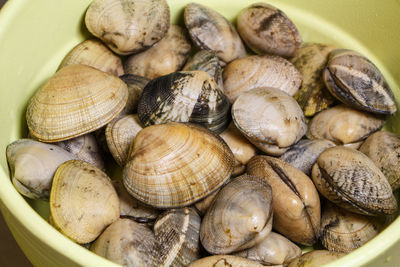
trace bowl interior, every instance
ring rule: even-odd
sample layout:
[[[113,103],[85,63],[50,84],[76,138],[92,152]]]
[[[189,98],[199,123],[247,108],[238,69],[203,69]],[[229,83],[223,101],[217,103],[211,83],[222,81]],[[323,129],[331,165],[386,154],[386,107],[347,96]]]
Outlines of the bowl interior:
[[[91,0],[67,1],[36,0],[36,1],[21,0],[9,2],[0,13],[0,87],[0,114],[3,125],[0,135],[0,146],[3,152],[10,142],[26,136],[27,130],[25,118],[26,107],[29,99],[33,94],[56,70],[59,64],[68,51],[75,45],[89,36],[83,22],[85,11]],[[358,51],[373,61],[382,72],[394,92],[398,106],[400,102],[400,91],[398,86],[400,82],[400,51],[397,46],[400,42],[399,18],[400,6],[396,0],[389,0],[377,6],[375,0],[368,0],[360,2],[343,0],[331,1],[305,0],[295,2],[290,0],[268,1],[282,10],[291,18],[298,28],[302,37],[305,42],[315,42],[328,43]],[[97,258],[103,265],[108,263],[104,260],[71,242],[49,226],[43,219],[47,219],[49,211],[47,202],[24,199],[19,195],[10,182],[5,153],[0,157],[0,194],[2,211],[7,210],[19,221],[30,228],[39,240],[53,244],[56,250],[63,251],[63,246],[55,244],[61,240],[75,251],[76,262],[82,262],[83,258],[92,259]],[[334,264],[348,266],[367,263],[393,243],[393,239],[400,239],[400,221],[396,220],[392,225],[376,238],[360,249]],[[222,0],[218,1],[205,0],[195,1],[214,8],[234,22],[239,10],[257,1],[246,0],[236,1]],[[182,15],[184,5],[192,1],[182,0],[169,0],[173,23],[183,24]],[[385,128],[400,134],[400,111],[389,118]],[[39,212],[40,218],[35,211]]]

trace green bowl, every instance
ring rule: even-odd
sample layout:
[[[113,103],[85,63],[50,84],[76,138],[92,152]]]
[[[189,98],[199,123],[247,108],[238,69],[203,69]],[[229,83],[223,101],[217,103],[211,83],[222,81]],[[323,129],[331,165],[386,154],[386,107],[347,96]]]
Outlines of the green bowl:
[[[45,220],[48,214],[48,203],[24,199],[14,188],[10,180],[5,154],[7,144],[26,135],[25,111],[28,100],[32,95],[55,71],[66,53],[75,45],[89,36],[83,22],[85,12],[90,2],[89,0],[9,0],[0,12],[0,120],[3,124],[0,131],[1,168],[0,173],[0,206],[2,214],[19,245],[32,263],[37,266],[119,266],[96,255],[74,243],[51,227]],[[374,0],[297,0],[272,0],[268,2],[283,10],[296,24],[304,41],[329,43],[359,51],[371,59],[384,74],[393,90],[399,107],[400,97],[399,85],[400,81],[400,4],[398,0],[387,0],[378,2]],[[397,220],[367,244],[328,266],[400,266],[400,219]],[[256,1],[244,0],[205,0],[200,2],[217,10],[233,21],[240,10]],[[182,10],[188,0],[169,0],[173,23],[182,23]],[[397,112],[389,121],[385,128],[400,134],[400,112]]]

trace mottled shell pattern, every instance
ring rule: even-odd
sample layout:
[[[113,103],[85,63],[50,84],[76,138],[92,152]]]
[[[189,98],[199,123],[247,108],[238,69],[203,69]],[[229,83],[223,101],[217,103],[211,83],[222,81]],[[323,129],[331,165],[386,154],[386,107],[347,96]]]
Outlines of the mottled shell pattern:
[[[164,0],[94,0],[90,5],[86,12],[85,19],[85,23],[90,33],[102,40],[112,50],[118,54],[122,55],[126,55],[139,52],[150,47],[160,40],[166,35],[170,25],[170,15],[168,3]]]
[[[392,192],[390,185],[382,172],[376,167],[371,159],[359,151],[341,146],[330,148],[322,152],[312,170],[312,179],[319,192],[326,198],[340,207],[356,213],[373,216],[380,215],[389,215],[397,212],[397,202]]]
[[[153,80],[146,85],[139,101],[138,112],[139,119],[144,126],[169,122],[190,122],[202,125],[214,132],[219,133],[223,131],[229,124],[229,110],[230,106],[229,102],[221,90],[210,75],[203,71],[185,71],[183,72],[176,72]]]
[[[241,39],[235,28],[227,19],[217,12],[207,7],[197,3],[190,3],[185,7],[184,14],[184,21],[190,36],[194,44],[200,49],[214,51],[219,57],[223,61],[227,63],[237,58],[243,57],[246,55],[246,51]]]
[[[54,176],[50,197],[50,211],[54,225],[59,231],[77,243],[84,244],[94,241],[103,231],[109,225],[118,219],[120,214],[119,203],[118,197],[109,177],[99,169],[92,165],[83,161],[77,160],[71,160],[62,164],[57,170]]]
[[[129,193],[137,199],[149,205],[161,208],[180,207],[189,205],[205,197],[221,187],[230,176],[233,170],[234,158],[232,153],[223,140],[202,127],[191,124],[173,123],[169,123],[146,127],[138,133],[129,156],[129,160],[123,171],[123,182]]]
[[[70,139],[91,132],[100,128],[112,120],[124,107],[128,98],[128,92],[126,84],[117,77],[111,74],[106,73],[86,65],[70,65],[61,69],[48,80],[35,94],[30,100],[28,106],[26,116],[28,127],[30,131],[39,141],[52,142],[56,142]]]
[[[313,250],[302,255],[302,256],[295,259],[287,266],[290,267],[305,267],[303,266],[318,267],[330,263],[346,255],[346,253],[334,252],[326,250]]]
[[[272,54],[284,57],[293,57],[297,53],[301,46],[302,42],[300,35],[296,27],[291,20],[287,17],[285,13],[273,6],[266,3],[255,3],[244,9],[239,13],[237,21],[238,32],[248,47],[258,54]]]
[[[88,65],[108,73],[118,76],[123,75],[124,71],[121,59],[120,57],[116,55],[105,46],[100,40],[94,39],[89,39],[82,42],[77,45],[68,53],[60,64],[59,69],[69,65],[79,64]]]
[[[290,96],[281,90],[273,88],[255,88],[240,95],[232,106],[232,117],[236,126],[246,137],[251,142],[261,150],[268,154],[281,156],[288,148],[288,147],[299,141],[306,131],[307,127],[303,113],[296,101]]]
[[[186,37],[182,28],[176,25],[171,25],[166,36],[160,41],[150,48],[140,53],[129,56],[125,62],[124,67],[126,73],[142,76],[151,80],[159,77],[179,70],[183,65],[189,56],[191,49],[190,41]]]
[[[203,246],[207,251],[213,254],[226,254],[251,247],[261,241],[270,233],[272,226],[272,195],[271,188],[266,180],[258,177],[247,175],[243,175],[234,179],[220,190],[212,204],[206,213],[203,219],[200,230],[200,239]]]
[[[293,64],[283,58],[276,56],[259,56],[255,55],[242,58],[233,61],[226,66],[223,73],[224,92],[232,104],[241,93],[248,91],[254,88],[263,87],[271,87],[279,89],[287,93],[292,96],[297,92],[302,82],[302,78],[300,73]]]

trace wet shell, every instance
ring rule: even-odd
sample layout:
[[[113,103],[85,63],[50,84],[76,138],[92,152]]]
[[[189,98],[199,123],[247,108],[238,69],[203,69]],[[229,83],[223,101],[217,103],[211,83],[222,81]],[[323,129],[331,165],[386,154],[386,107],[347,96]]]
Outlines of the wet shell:
[[[240,95],[232,106],[232,118],[237,128],[245,135],[247,139],[260,149],[266,153],[279,156],[285,152],[288,147],[299,141],[306,131],[307,127],[303,113],[296,101],[290,96],[281,90],[273,88],[256,88]]]
[[[307,175],[311,175],[311,170],[313,166],[322,152],[328,148],[336,146],[335,144],[328,140],[319,139],[315,140],[309,140],[305,139],[300,141],[294,145],[282,155],[280,157],[281,160],[285,161],[302,171]]]
[[[267,181],[258,177],[247,175],[242,175],[229,183],[220,190],[204,217],[200,229],[200,239],[203,246],[207,251],[213,254],[225,254],[251,247],[261,241],[271,231],[272,223],[272,195],[271,188]]]
[[[220,190],[218,190],[209,195],[205,198],[195,203],[195,206],[196,208],[199,212],[202,217],[207,211],[210,206]]]
[[[306,245],[312,245],[318,240],[320,223],[320,201],[318,193],[310,178],[302,172],[283,161],[272,157],[264,156],[255,156],[249,162],[247,166],[247,174],[264,178],[271,185],[273,194],[273,204],[274,217],[273,228],[294,242]]]
[[[160,250],[158,251],[158,255],[161,262],[162,266],[186,266],[190,263],[200,258],[200,243],[199,239],[200,225],[201,220],[198,214],[192,208],[181,208],[183,209],[170,210],[163,213],[157,220],[154,226],[154,232],[157,240],[160,245]]]
[[[190,122],[199,124],[217,133],[221,132],[228,126],[230,117],[229,112],[230,105],[228,100],[210,75],[203,71],[187,71],[185,72],[177,72],[152,80],[144,89],[141,97],[139,101],[138,114],[140,120],[144,126],[169,122]]]
[[[273,232],[271,232],[265,239],[253,247],[236,253],[233,255],[244,257],[249,259],[254,260],[266,265],[275,265],[286,264],[298,257],[301,256],[302,252],[300,248],[289,240],[283,236]]]
[[[165,0],[95,0],[90,5],[86,13],[85,20],[86,26],[91,33],[102,40],[113,51],[121,55],[126,55],[139,52],[150,47],[160,40],[166,35],[170,25],[170,17],[169,8]]]
[[[325,250],[315,250],[310,252],[309,252],[302,255],[301,257],[297,258],[288,265],[288,267],[319,267],[332,262],[346,255],[346,253],[333,252]]]
[[[183,65],[189,56],[191,49],[191,45],[184,33],[182,28],[176,25],[171,25],[166,36],[152,47],[138,54],[132,55],[125,61],[124,69],[126,73],[143,76],[151,80],[159,77],[179,70]]]
[[[59,69],[69,65],[79,64],[88,65],[100,70],[107,72],[116,76],[124,75],[124,71],[120,57],[116,55],[105,46],[100,40],[94,39],[89,39],[80,43],[76,46],[68,53],[60,64]]]
[[[127,266],[135,267],[148,266],[157,266],[159,263],[159,245],[155,238],[154,233],[146,225],[138,223],[129,219],[119,219],[109,226],[99,237],[93,244],[90,249],[93,252],[114,262]]]
[[[263,87],[271,87],[279,89],[287,93],[292,96],[297,92],[302,82],[302,78],[300,73],[293,64],[283,58],[275,56],[249,56],[244,58],[238,59],[228,64],[225,68],[223,74],[224,92],[232,104],[236,100],[239,95],[254,88]]]
[[[320,238],[324,247],[331,251],[343,252],[348,253],[361,246],[373,238],[382,230],[384,221],[382,218],[376,217],[370,217],[349,212],[330,203],[327,203],[324,207],[321,220],[321,231]]]
[[[107,125],[105,133],[108,147],[112,155],[120,167],[121,166],[125,166],[126,162],[127,162],[129,149],[135,138],[138,132],[143,129],[136,114],[135,115],[126,115],[122,117],[116,119]]]
[[[367,215],[379,215],[392,214],[397,211],[397,203],[394,197],[389,183],[383,174],[366,155],[356,150],[341,146],[328,149],[322,152],[312,170],[312,178],[316,187],[322,195],[335,204],[352,212]]]
[[[46,144],[28,139],[21,139],[8,144],[6,151],[7,160],[10,167],[11,178],[15,188],[23,195],[33,199],[49,199],[50,191],[54,174],[59,166],[66,161],[73,159],[76,159],[76,156],[54,145]]]
[[[340,145],[343,144],[355,143],[363,140],[369,136],[369,135],[378,130],[384,125],[385,121],[383,117],[376,116],[376,115],[360,111],[341,105],[340,105],[330,108],[319,113],[310,121],[308,131],[306,135],[310,139],[326,139]]]
[[[237,22],[238,32],[248,47],[252,49],[255,52],[261,54],[272,54],[284,57],[291,57],[295,55],[301,47],[302,41],[299,33],[296,27],[293,23],[282,11],[271,5],[264,3],[256,3],[241,11],[238,16]]]
[[[380,169],[387,179],[392,188],[393,191],[400,187],[400,137],[393,133],[388,132],[384,131],[379,131],[369,136],[361,146],[359,150],[369,157],[379,169]]]
[[[207,196],[219,188],[230,176],[233,169],[234,157],[228,146],[219,138],[206,129],[192,124],[169,123],[146,127],[138,133],[129,156],[129,160],[123,171],[123,178],[124,184],[130,194],[139,200],[151,206],[163,208],[187,206]]]
[[[60,142],[54,143],[54,144],[75,155],[79,159],[87,162],[92,164],[100,169],[105,170],[104,155],[103,151],[98,144],[94,135],[92,134],[86,134],[75,138]]]
[[[150,80],[144,77],[139,76],[130,74],[127,74],[120,76],[120,79],[126,83],[128,90],[128,99],[126,104],[124,108],[119,114],[118,116],[121,116],[130,114],[135,113],[137,112],[137,108],[140,96],[141,95],[144,88]]]
[[[201,50],[196,53],[188,61],[185,65],[182,70],[184,71],[201,70],[207,72],[210,76],[214,78],[220,88],[223,89],[222,71],[221,67],[223,62],[221,62],[215,52],[208,50]]]
[[[392,114],[396,112],[397,108],[393,93],[391,89],[380,71],[372,62],[362,55],[352,50],[338,49],[333,51],[330,55],[328,64],[323,74],[324,81],[331,94],[344,103],[355,108],[379,114]]]
[[[257,150],[240,132],[236,127],[232,121],[226,130],[219,135],[227,144],[232,151],[235,157],[235,164],[234,175],[239,175],[245,171],[245,166],[252,157],[256,155]]]
[[[118,197],[109,177],[99,169],[92,165],[83,161],[77,160],[72,160],[64,163],[59,167],[55,173],[50,197],[50,210],[52,218],[56,228],[62,233],[77,243],[84,244],[94,241],[102,232],[106,227],[118,219],[120,214]]]
[[[118,77],[103,72],[88,66],[82,65],[71,65],[63,68],[51,77],[35,94],[30,100],[28,106],[26,116],[28,126],[31,133],[41,141],[54,142],[70,139],[90,132],[100,128],[112,120],[123,108],[127,101],[128,95],[127,86]]]
[[[207,266],[224,267],[224,266],[228,267],[263,267],[264,265],[257,263],[259,262],[254,261],[244,258],[236,256],[230,255],[214,255],[216,256],[211,256],[205,257],[192,263],[187,266],[190,267],[203,267]]]
[[[300,72],[302,76],[303,80],[301,87],[296,93],[294,97],[304,112],[305,116],[311,116],[329,107],[334,103],[335,99],[326,88],[322,76],[323,71],[325,68],[328,61],[329,53],[336,48],[331,45],[320,44],[316,43],[308,43],[303,46],[295,57],[291,61]]]
[[[190,3],[185,7],[184,14],[184,21],[193,42],[199,49],[207,50],[211,50],[215,52],[221,60],[227,63],[237,58],[243,57],[247,54],[245,48],[234,26],[225,18],[220,14],[213,10],[197,3]]]

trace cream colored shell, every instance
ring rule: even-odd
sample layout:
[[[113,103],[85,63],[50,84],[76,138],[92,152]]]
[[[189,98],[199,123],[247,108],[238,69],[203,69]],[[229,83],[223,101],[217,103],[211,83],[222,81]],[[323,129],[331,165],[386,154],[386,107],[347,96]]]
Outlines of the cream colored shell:
[[[215,256],[211,256],[205,257],[194,262],[188,265],[188,267],[203,267],[207,266],[224,267],[261,267],[265,266],[255,261],[240,257],[231,255],[213,255]]]
[[[223,141],[206,129],[192,124],[171,123],[148,126],[138,133],[135,139],[134,145],[129,153],[129,160],[123,171],[123,182],[129,193],[140,201],[152,206],[162,208],[187,206],[207,196],[219,188],[229,178],[233,168],[234,158],[229,148]]]
[[[83,65],[71,65],[61,69],[48,80],[35,94],[30,100],[28,106],[26,116],[28,127],[33,136],[41,141],[54,142],[70,139],[93,131],[100,128],[112,120],[123,108],[127,101],[128,93],[126,84],[114,75],[103,72],[91,67]]]

